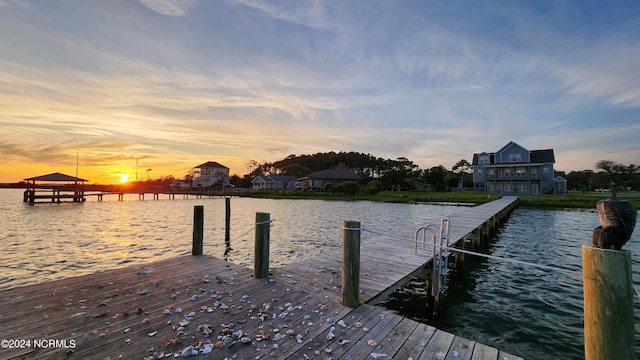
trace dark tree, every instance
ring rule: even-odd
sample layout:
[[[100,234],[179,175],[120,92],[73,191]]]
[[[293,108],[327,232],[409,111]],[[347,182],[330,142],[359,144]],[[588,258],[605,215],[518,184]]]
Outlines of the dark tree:
[[[640,168],[640,166],[634,164],[626,165],[608,160],[601,160],[596,163],[596,167],[604,172],[610,184],[612,193],[612,198],[616,198],[617,194],[627,183],[631,181],[633,176]]]

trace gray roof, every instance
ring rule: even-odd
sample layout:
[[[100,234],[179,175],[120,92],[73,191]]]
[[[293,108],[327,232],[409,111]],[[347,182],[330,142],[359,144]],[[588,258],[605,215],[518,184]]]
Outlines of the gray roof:
[[[328,170],[323,170],[312,174],[307,177],[313,179],[318,179],[339,180],[361,180],[361,177],[354,172],[350,170],[338,169],[326,169]]]
[[[61,182],[83,182],[88,180],[63,174],[58,172],[34,177],[23,179],[29,181],[40,181]]]

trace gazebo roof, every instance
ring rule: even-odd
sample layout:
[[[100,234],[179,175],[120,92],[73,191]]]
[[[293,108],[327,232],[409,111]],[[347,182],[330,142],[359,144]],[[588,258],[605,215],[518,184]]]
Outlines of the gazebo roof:
[[[57,172],[49,174],[23,179],[29,181],[40,181],[61,182],[83,182],[88,180],[64,174]]]

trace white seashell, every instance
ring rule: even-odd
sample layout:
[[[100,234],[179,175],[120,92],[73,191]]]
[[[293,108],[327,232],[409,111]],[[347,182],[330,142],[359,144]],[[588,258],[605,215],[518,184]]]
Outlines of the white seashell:
[[[299,333],[296,337],[296,339],[297,343],[301,344],[303,341],[303,336],[300,334]]]
[[[189,324],[191,322],[185,319],[181,321],[180,321],[179,325],[184,327],[185,326]]]
[[[129,333],[131,330],[131,328],[126,328],[124,331],[124,333]]]
[[[387,354],[375,353],[370,353],[370,357],[371,356],[375,359],[379,358],[380,357],[385,357],[389,356]],[[410,360],[412,360],[411,356],[409,359]]]
[[[190,312],[187,316],[187,317],[192,318],[193,318],[197,315],[196,314],[195,312]]]
[[[326,338],[327,340],[331,340],[335,338],[335,334],[331,331],[327,334]]]
[[[251,342],[251,339],[250,338],[245,336],[246,337],[241,337],[240,340],[242,343],[246,344]]]
[[[171,314],[172,313],[171,309],[165,309],[164,312],[164,314]]]
[[[327,347],[326,346],[323,350],[327,353],[331,353],[332,351],[332,349]]]
[[[367,327],[364,327],[362,328],[364,332],[368,332],[371,330]]]
[[[156,331],[150,332],[147,334],[151,337],[152,337],[156,335],[157,333],[157,329]]]
[[[338,342],[339,346],[340,344],[341,346],[346,344],[350,342],[349,340],[343,339],[341,340],[339,340]]]
[[[344,328],[348,327],[347,326],[347,325],[343,320],[339,320],[338,322],[338,326],[339,325]]]
[[[180,307],[179,307],[174,311],[179,314],[183,312],[183,309]]]
[[[209,354],[213,350],[212,346],[206,345],[208,346],[206,346],[199,350],[203,354]]]
[[[356,322],[355,321],[354,326],[359,328],[363,326],[362,325],[360,322]]]

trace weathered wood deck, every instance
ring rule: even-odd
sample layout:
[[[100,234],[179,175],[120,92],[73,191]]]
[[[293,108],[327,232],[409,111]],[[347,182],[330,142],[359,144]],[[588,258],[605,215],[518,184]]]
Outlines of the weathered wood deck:
[[[250,269],[208,256],[182,256],[151,263],[7,290],[0,291],[0,339],[23,340],[0,347],[0,358],[58,359],[63,358],[92,359],[137,359],[181,356],[189,351],[210,352],[206,358],[254,359],[259,358],[296,359],[326,358],[359,359],[372,358],[419,359],[519,359],[509,354],[402,317],[380,307],[364,304],[354,309],[339,304],[341,277],[341,254],[328,253],[274,270],[269,279],[254,279]],[[426,257],[413,254],[413,246],[363,236],[361,258],[361,301],[370,300],[393,286],[426,263]],[[462,237],[480,226],[465,209],[453,217],[452,235],[457,226]],[[476,206],[487,219],[511,203]],[[227,342],[218,339],[226,335]]]

